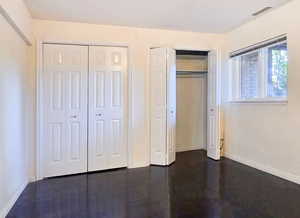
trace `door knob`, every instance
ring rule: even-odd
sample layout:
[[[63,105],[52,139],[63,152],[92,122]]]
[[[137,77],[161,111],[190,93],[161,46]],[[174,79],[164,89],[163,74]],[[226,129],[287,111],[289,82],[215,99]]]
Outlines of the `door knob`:
[[[77,115],[72,115],[71,118],[76,119],[77,117]]]
[[[103,114],[100,113],[96,114],[96,116],[103,116],[101,115]]]

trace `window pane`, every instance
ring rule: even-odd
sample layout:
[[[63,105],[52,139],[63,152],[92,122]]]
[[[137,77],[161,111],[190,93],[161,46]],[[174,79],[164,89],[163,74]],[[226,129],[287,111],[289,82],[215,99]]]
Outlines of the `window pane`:
[[[241,98],[253,98],[257,97],[258,91],[258,79],[259,59],[259,52],[255,52],[253,53],[247,54],[241,57]]]
[[[272,47],[268,48],[268,96],[271,97],[286,97],[287,95],[287,90],[288,68],[288,61],[287,44],[285,43],[281,43],[283,44],[276,45]]]

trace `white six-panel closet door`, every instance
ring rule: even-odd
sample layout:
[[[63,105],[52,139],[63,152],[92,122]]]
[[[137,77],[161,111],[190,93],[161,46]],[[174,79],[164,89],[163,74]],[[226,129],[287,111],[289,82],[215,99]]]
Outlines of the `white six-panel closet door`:
[[[127,167],[127,119],[126,121],[127,113],[126,107],[127,91],[127,48],[118,47],[90,46],[89,50],[89,114],[88,145],[88,171],[93,171],[124,167]]]
[[[65,45],[45,44],[43,53],[44,59],[43,80],[42,84],[43,128],[43,134],[44,138],[43,149],[43,176],[48,177],[87,172],[87,90],[88,66],[88,46]]]

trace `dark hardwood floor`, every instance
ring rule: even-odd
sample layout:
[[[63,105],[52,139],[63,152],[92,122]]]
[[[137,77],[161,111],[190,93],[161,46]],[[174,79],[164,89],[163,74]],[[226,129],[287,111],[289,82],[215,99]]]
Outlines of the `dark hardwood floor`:
[[[134,169],[123,169],[119,170],[65,177],[48,179],[28,185],[8,216],[10,218],[300,218],[300,186],[238,163],[227,159],[216,162],[207,158],[204,151],[178,153],[176,163],[167,168],[161,167],[150,167]]]

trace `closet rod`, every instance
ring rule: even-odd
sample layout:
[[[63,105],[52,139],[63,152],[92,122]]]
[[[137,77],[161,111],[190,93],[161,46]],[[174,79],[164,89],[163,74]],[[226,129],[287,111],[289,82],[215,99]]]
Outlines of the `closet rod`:
[[[199,75],[209,73],[206,71],[177,71],[176,74],[179,75]]]

